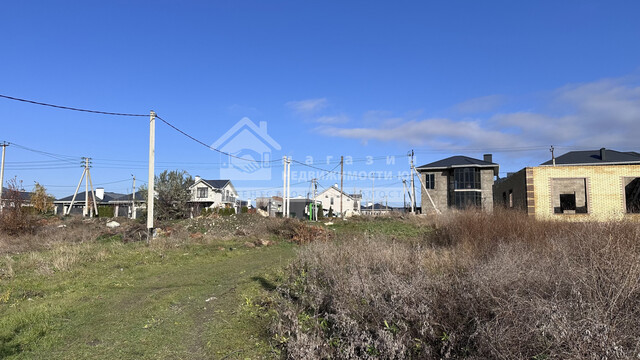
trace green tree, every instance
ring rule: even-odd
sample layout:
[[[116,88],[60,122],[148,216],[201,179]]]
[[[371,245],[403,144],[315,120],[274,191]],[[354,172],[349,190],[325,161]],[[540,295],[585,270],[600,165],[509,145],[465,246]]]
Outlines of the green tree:
[[[162,220],[182,219],[189,217],[189,208],[188,203],[192,197],[188,187],[194,183],[191,176],[184,170],[175,170],[171,171],[165,170],[155,178],[154,188],[156,195],[154,203],[154,212],[157,219]],[[147,194],[146,187],[141,188],[146,198]]]
[[[330,206],[329,210],[328,211],[327,217],[332,218],[334,216],[332,207]]]
[[[33,192],[32,191],[30,202],[35,210],[42,214],[49,212],[53,210],[53,203],[54,197],[47,193],[47,189],[36,181]]]

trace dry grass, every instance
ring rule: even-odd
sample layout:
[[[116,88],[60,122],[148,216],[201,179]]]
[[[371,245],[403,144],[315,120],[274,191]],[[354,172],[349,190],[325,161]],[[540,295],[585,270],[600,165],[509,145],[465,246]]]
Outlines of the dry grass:
[[[421,242],[392,241],[389,237],[379,236],[352,239],[348,241],[315,243],[306,247],[292,267],[288,281],[280,289],[283,295],[278,307],[279,319],[272,328],[289,358],[433,358],[561,359],[640,358],[640,225],[624,222],[580,224],[536,221],[522,214],[469,212],[435,220],[433,235]]]

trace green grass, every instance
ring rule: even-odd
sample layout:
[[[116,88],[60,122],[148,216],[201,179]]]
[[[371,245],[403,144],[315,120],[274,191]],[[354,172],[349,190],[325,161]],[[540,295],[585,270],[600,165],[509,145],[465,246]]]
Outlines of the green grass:
[[[256,302],[273,288],[272,280],[294,255],[293,245],[284,242],[270,247],[228,250],[238,242],[183,246],[171,249],[154,249],[139,243],[123,244],[114,238],[101,238],[96,243],[65,246],[51,251],[17,255],[0,260],[0,268],[11,265],[14,276],[0,279],[0,358],[15,359],[73,359],[90,358],[130,359],[188,358],[195,359],[228,358],[268,358],[277,357],[269,341],[268,327],[269,317]]]

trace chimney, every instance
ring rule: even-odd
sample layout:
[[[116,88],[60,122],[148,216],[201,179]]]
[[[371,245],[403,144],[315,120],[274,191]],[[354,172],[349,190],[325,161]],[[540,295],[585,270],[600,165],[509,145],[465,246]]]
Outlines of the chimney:
[[[494,162],[492,160],[492,154],[484,154],[483,157],[484,155],[484,161],[486,162],[490,162],[490,163]]]
[[[199,181],[201,179],[199,175],[196,175],[194,178],[194,183]]]
[[[265,121],[260,121],[259,123],[259,127],[262,132],[266,134],[267,132],[267,122]]]
[[[97,199],[102,200],[104,199],[104,188],[96,188],[95,191],[95,195]]]
[[[600,152],[601,161],[605,161],[606,159],[606,149],[601,147]]]

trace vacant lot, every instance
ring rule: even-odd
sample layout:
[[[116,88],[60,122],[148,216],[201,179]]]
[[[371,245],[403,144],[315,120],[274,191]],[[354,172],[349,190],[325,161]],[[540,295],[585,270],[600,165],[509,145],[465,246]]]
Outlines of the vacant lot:
[[[640,358],[640,225],[632,222],[597,223],[565,223],[536,221],[522,214],[467,212],[429,220],[362,220],[339,225],[345,232],[336,236],[334,241],[314,243],[302,249],[279,290],[281,297],[277,304],[278,319],[271,327],[286,357],[293,359],[308,358],[436,359],[449,358],[484,359],[621,359]]]

